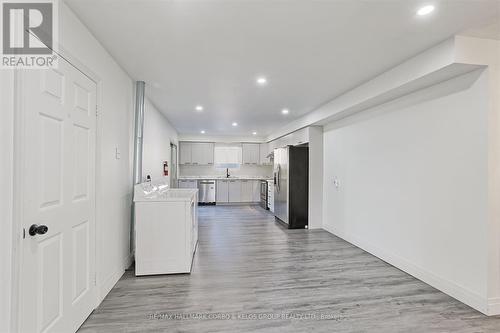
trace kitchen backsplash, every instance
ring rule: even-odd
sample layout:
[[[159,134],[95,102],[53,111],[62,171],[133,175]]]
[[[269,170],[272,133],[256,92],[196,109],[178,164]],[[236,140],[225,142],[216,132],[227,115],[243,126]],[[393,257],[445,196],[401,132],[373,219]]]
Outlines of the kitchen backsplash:
[[[226,173],[226,169],[218,168],[211,166],[205,166],[179,165],[179,176],[224,176]],[[265,178],[270,178],[273,174],[273,166],[269,165],[262,166],[258,165],[258,166],[241,165],[239,168],[230,168],[229,171],[230,175],[235,176],[257,176]]]

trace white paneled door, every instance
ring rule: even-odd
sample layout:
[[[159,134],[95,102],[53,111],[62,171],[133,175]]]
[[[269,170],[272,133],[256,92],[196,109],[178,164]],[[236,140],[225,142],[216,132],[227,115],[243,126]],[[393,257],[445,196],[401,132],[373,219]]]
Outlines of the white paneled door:
[[[21,332],[75,332],[94,308],[95,302],[95,169],[96,111],[96,84],[70,64],[60,59],[58,69],[42,70],[27,70],[21,74],[20,98],[23,135],[21,141],[22,178],[21,219],[25,232],[22,249],[19,327]]]

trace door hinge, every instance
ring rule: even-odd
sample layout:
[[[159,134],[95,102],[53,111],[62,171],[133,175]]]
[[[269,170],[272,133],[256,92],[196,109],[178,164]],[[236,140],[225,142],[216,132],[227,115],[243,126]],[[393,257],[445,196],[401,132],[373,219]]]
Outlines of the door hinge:
[[[95,109],[96,113],[95,111],[96,117],[98,117],[98,108],[97,104]]]

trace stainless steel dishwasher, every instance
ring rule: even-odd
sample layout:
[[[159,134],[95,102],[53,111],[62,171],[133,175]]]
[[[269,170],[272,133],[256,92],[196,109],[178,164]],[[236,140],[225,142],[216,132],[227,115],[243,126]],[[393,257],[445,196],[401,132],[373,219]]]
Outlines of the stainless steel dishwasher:
[[[199,204],[204,204],[202,205],[211,204],[215,204],[216,200],[216,181],[214,180],[199,180],[198,182],[199,196]]]

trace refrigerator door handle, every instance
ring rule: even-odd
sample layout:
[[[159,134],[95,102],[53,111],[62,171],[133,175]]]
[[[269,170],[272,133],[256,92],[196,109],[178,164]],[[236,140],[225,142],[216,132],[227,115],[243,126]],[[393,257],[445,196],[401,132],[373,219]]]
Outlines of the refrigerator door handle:
[[[273,172],[274,179],[274,183],[275,187],[277,187],[278,181],[278,166],[276,165]]]
[[[277,187],[277,192],[280,192],[280,182],[281,172],[281,168],[280,164],[278,164],[277,169],[277,183],[276,181]]]

